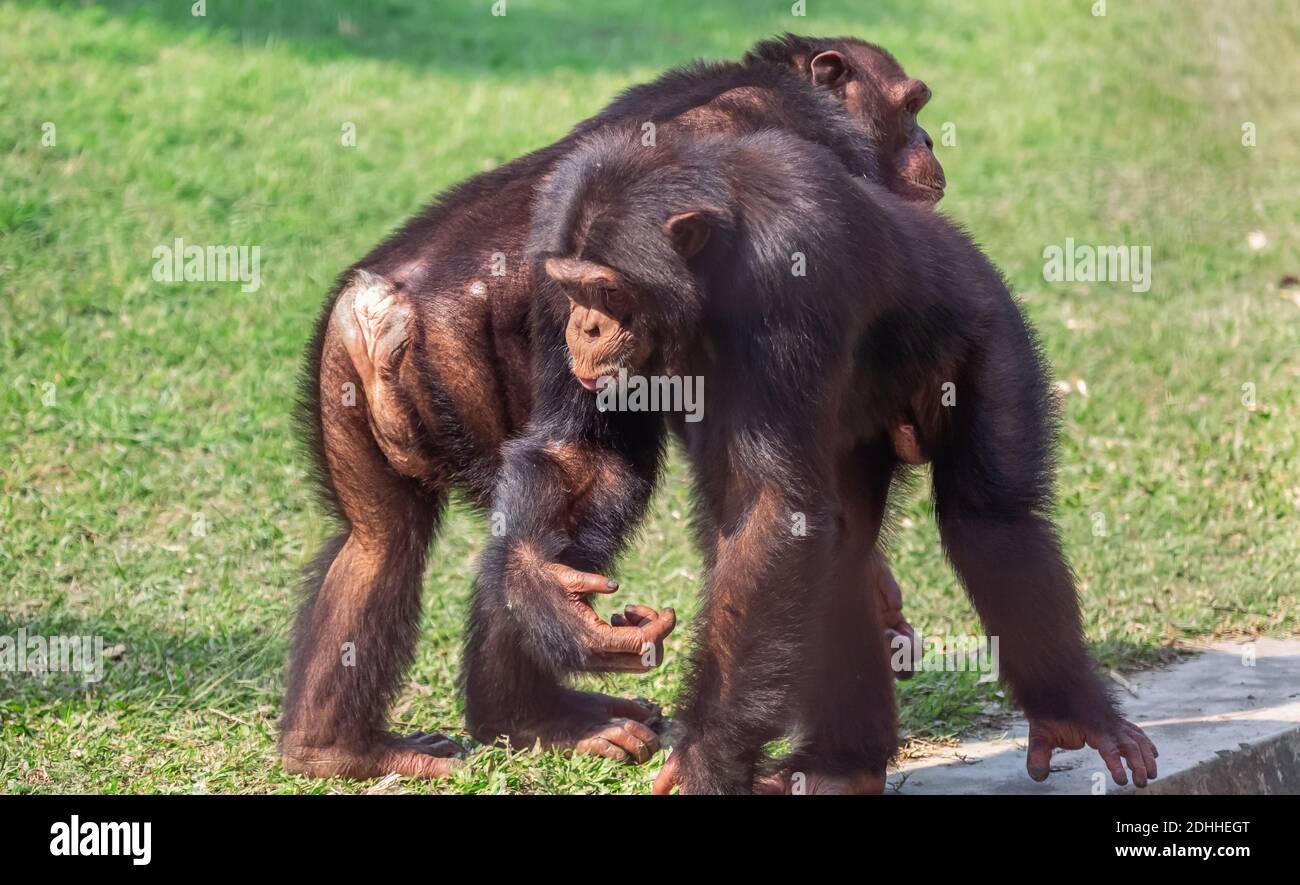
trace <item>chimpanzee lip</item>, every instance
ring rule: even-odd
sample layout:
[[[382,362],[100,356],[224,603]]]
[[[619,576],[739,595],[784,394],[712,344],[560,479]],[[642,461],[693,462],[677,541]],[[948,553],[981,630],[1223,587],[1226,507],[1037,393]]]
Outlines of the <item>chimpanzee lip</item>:
[[[576,378],[583,387],[589,391],[596,391],[600,389],[599,380],[604,377],[613,378],[617,378],[617,370],[603,370],[594,376],[584,376],[575,374]]]

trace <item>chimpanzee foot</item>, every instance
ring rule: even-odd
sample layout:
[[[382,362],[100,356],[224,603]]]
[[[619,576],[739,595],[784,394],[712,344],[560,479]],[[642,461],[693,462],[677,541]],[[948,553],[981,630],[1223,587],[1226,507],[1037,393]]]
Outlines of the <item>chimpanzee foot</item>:
[[[357,270],[351,282],[339,293],[330,321],[343,344],[361,381],[367,405],[368,418],[375,440],[393,467],[403,474],[419,477],[428,475],[432,465],[420,449],[420,430],[412,414],[405,406],[398,388],[399,375],[403,358],[416,333],[414,312],[411,304],[398,288],[385,278],[364,270]]]
[[[342,777],[357,780],[371,779],[392,774],[429,779],[445,778],[461,762],[455,757],[464,751],[459,744],[442,734],[417,731],[405,736],[388,733],[363,750],[350,750],[335,746],[320,748],[304,746],[286,738],[283,753],[283,765],[287,772],[315,778]]]
[[[645,763],[660,749],[659,736],[648,726],[660,718],[660,706],[649,702],[620,698],[593,692],[565,690],[553,708],[535,721],[513,727],[507,734],[514,747],[527,747],[540,743],[543,748],[565,750],[635,763]]]

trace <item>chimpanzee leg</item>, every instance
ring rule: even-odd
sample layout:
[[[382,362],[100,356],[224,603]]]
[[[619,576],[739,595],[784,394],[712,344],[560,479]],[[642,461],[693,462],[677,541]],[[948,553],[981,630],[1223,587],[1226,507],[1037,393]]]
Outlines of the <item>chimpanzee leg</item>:
[[[780,780],[787,791],[815,793],[880,793],[884,788],[885,768],[896,750],[897,740],[893,682],[884,645],[862,641],[863,635],[874,636],[879,628],[875,600],[863,596],[851,579],[863,572],[874,555],[895,461],[892,450],[882,442],[861,446],[841,457],[837,466],[837,485],[842,529],[836,544],[833,575],[819,610],[819,639],[810,645],[816,674],[807,692],[800,739],[794,753],[782,763]]]
[[[375,438],[362,376],[346,343],[347,333],[355,333],[352,299],[345,290],[336,306],[322,345],[319,406],[328,479],[348,528],[328,544],[308,575],[308,593],[298,616],[284,707],[282,748],[286,770],[313,776],[377,777],[388,773],[427,777],[445,776],[459,747],[440,735],[419,733],[404,738],[387,731],[387,710],[414,655],[420,616],[420,593],[426,553],[446,500],[438,486],[398,474]]]

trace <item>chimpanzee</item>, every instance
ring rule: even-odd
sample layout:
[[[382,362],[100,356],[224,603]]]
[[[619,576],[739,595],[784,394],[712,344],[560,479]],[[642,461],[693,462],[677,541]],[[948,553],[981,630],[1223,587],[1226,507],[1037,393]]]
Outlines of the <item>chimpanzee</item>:
[[[479,506],[486,506],[499,471],[502,445],[525,426],[533,398],[530,316],[535,278],[523,255],[534,188],[580,137],[622,120],[637,124],[646,140],[667,144],[690,132],[741,132],[778,127],[829,147],[845,167],[922,203],[940,199],[944,174],[916,117],[931,93],[882,49],[853,39],[783,37],[758,44],[741,63],[695,64],[630,90],[557,143],[455,187],[342,275],[318,322],[306,364],[302,413],[326,503],[343,524],[309,569],[291,657],[283,723],[283,763],[292,772],[319,776],[442,775],[457,747],[439,734],[399,736],[387,731],[387,708],[413,656],[420,613],[419,599],[426,554],[453,487]],[[602,544],[556,569],[567,591],[555,604],[572,605],[587,623],[585,669],[641,671],[651,665],[639,652],[645,642],[658,643],[673,627],[673,613],[632,606],[612,626],[597,618],[584,594],[612,587],[602,576],[640,517],[658,474],[659,450],[654,446],[636,466],[636,483],[619,486],[604,515]],[[533,721],[515,737],[640,760],[658,744],[646,723],[658,713],[654,705],[562,689],[555,673],[512,650],[508,667],[532,699]],[[867,581],[893,602],[889,627],[911,633],[898,608],[897,586],[881,560],[849,582],[860,591]],[[905,415],[895,427],[899,451],[917,456]]]
[[[511,733],[531,701],[510,665],[516,647],[558,672],[583,666],[588,653],[582,618],[554,602],[549,563],[578,561],[619,530],[616,503],[634,498],[643,463],[655,461],[660,441],[646,412],[603,409],[585,381],[627,375],[705,379],[703,420],[678,422],[699,502],[696,530],[708,565],[691,674],[679,711],[687,729],[655,788],[727,794],[752,790],[767,742],[790,735],[795,749],[778,767],[830,792],[878,792],[896,745],[894,702],[884,648],[860,640],[877,629],[877,610],[854,584],[874,550],[898,458],[889,434],[896,415],[914,416],[919,448],[932,461],[935,512],[946,552],[991,636],[1000,637],[1000,672],[1031,721],[1030,775],[1045,778],[1052,747],[1091,745],[1101,753],[1117,783],[1127,783],[1123,758],[1140,786],[1156,773],[1155,748],[1139,728],[1122,718],[1087,653],[1074,583],[1051,521],[1054,421],[1051,388],[1035,340],[1000,274],[968,237],[941,216],[850,174],[832,151],[786,132],[692,136],[646,147],[630,132],[612,127],[588,137],[557,165],[537,196],[529,253],[552,285],[539,286],[535,336],[539,380],[531,419],[523,434],[507,443],[493,508],[504,517],[505,532],[489,541],[476,591],[466,654],[467,716],[473,734]]]

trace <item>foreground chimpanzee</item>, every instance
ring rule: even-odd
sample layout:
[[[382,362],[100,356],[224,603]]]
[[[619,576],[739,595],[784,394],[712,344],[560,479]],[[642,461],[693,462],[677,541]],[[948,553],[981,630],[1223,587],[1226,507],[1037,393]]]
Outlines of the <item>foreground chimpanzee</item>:
[[[1117,782],[1126,783],[1123,758],[1139,786],[1155,775],[1155,748],[1138,727],[1122,719],[1086,652],[1075,588],[1051,522],[1053,416],[1048,378],[1029,329],[999,274],[973,243],[942,217],[850,175],[828,149],[777,131],[737,137],[701,136],[645,147],[628,131],[594,134],[559,164],[538,196],[530,253],[554,284],[539,291],[539,383],[531,421],[522,436],[508,443],[494,508],[504,516],[505,533],[489,543],[477,589],[467,655],[467,717],[474,732],[507,729],[492,679],[502,674],[496,656],[520,645],[558,670],[583,664],[582,619],[553,604],[547,564],[599,546],[611,476],[632,476],[658,453],[656,426],[643,411],[602,411],[583,379],[627,374],[703,377],[706,391],[702,421],[678,422],[701,504],[697,529],[708,567],[692,672],[679,712],[688,730],[656,783],[657,791],[749,792],[767,743],[788,734],[797,744],[778,769],[824,791],[878,791],[896,744],[892,685],[882,645],[861,640],[876,629],[877,611],[854,585],[875,545],[898,460],[889,437],[893,416],[915,415],[920,448],[933,462],[935,510],[945,549],[990,634],[1000,637],[1000,671],[1032,722],[1030,774],[1045,778],[1052,747],[1089,744],[1099,750]]]
[[[291,659],[283,722],[283,755],[287,770],[318,776],[441,775],[457,747],[439,734],[398,736],[387,731],[387,708],[415,650],[424,559],[452,487],[480,506],[486,505],[497,477],[502,443],[522,428],[531,410],[533,273],[523,256],[534,187],[580,136],[620,121],[657,124],[654,136],[662,145],[693,131],[740,132],[779,127],[828,146],[846,167],[913,199],[932,203],[942,195],[944,176],[916,116],[930,94],[881,49],[856,41],[789,37],[759,44],[741,64],[695,65],[628,92],[560,142],[456,187],[343,275],[318,324],[306,369],[304,415],[328,505],[346,527],[324,547],[308,574]],[[603,577],[625,538],[641,516],[657,475],[660,450],[652,443],[627,477],[580,477],[602,509],[584,552],[552,567],[549,604],[569,607],[584,623],[580,669],[642,671],[653,663],[640,649],[660,643],[673,626],[673,613],[631,606],[612,626],[601,621],[586,602],[586,594],[612,589]],[[658,745],[646,723],[658,712],[652,705],[564,689],[559,671],[513,647],[500,648],[493,680],[501,705],[524,699],[510,717],[512,739],[644,760]],[[848,581],[861,594],[867,581],[898,592],[881,560]],[[475,629],[490,630],[497,613],[479,612]],[[899,416],[900,451],[908,451],[906,416]],[[910,632],[895,605],[892,626]],[[646,441],[661,439],[662,427],[647,428]]]

